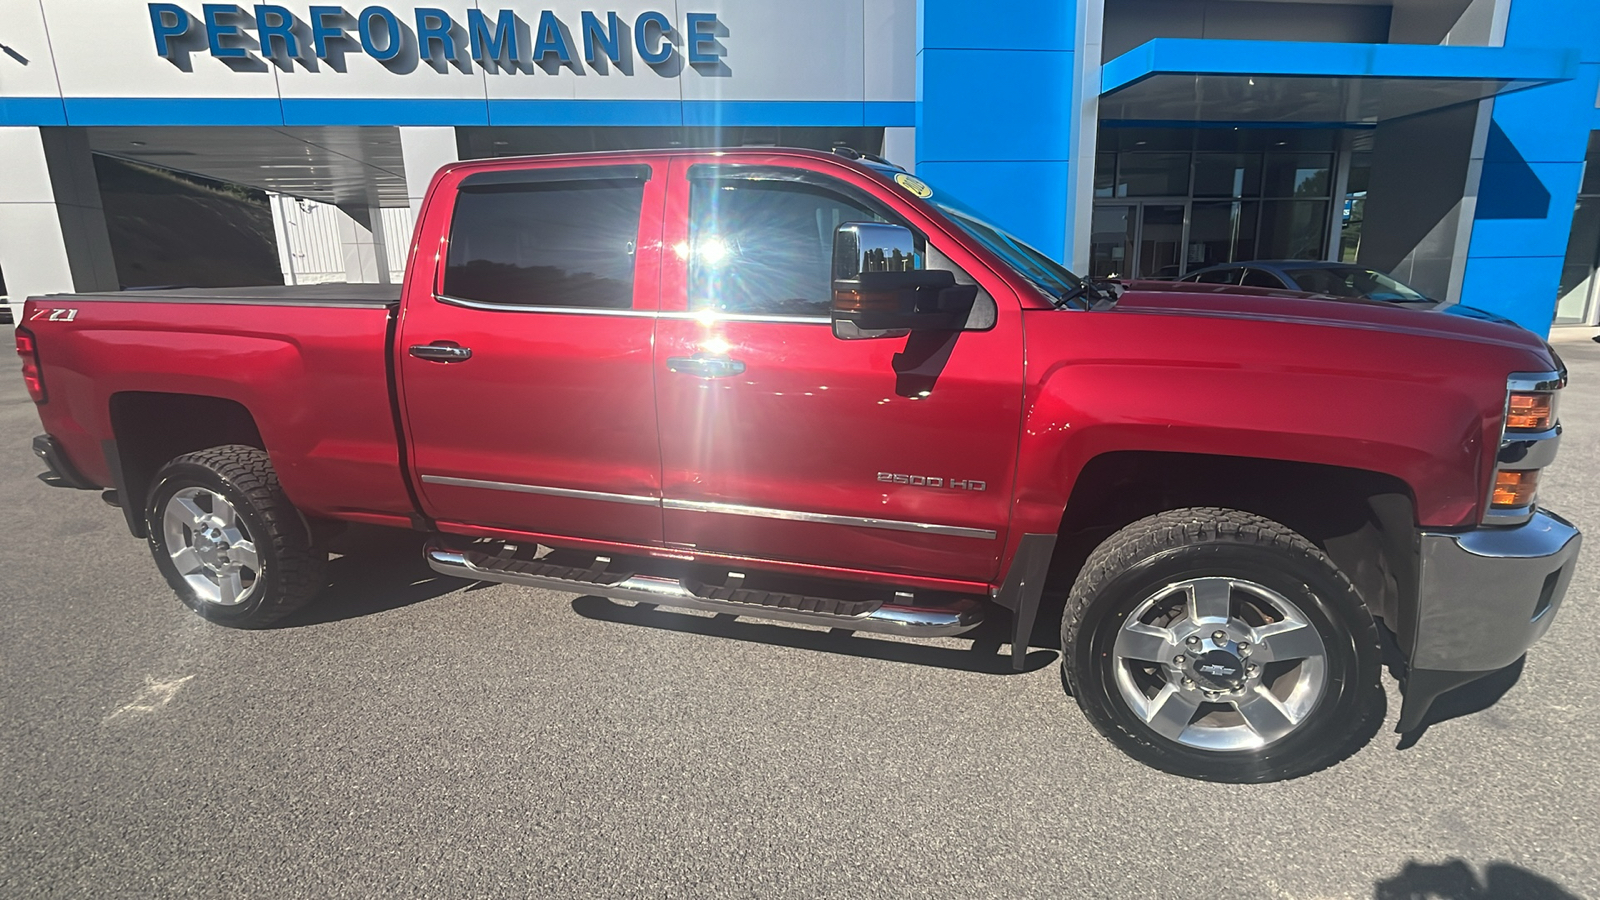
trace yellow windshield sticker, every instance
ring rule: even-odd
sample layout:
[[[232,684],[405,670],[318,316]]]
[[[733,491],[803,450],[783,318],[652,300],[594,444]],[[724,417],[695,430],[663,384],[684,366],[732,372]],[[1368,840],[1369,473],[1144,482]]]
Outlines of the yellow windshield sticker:
[[[895,182],[907,191],[920,198],[926,199],[932,196],[933,192],[924,182],[906,173],[899,173],[894,176]]]

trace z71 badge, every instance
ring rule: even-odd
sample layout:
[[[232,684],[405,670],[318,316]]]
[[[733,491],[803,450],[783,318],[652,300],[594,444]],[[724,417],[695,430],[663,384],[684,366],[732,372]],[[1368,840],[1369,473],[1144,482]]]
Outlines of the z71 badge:
[[[985,481],[973,479],[947,479],[940,477],[878,472],[877,481],[883,483],[890,483],[933,488],[943,488],[972,491],[986,491],[987,486]]]

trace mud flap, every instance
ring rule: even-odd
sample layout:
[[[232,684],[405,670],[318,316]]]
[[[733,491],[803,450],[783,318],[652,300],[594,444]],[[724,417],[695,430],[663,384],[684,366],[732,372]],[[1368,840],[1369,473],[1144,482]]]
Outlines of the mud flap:
[[[1013,670],[1020,671],[1025,667],[1027,652],[1056,541],[1058,535],[1053,534],[1023,534],[1003,584],[995,598],[996,603],[1012,612],[1013,627],[1011,637]]]

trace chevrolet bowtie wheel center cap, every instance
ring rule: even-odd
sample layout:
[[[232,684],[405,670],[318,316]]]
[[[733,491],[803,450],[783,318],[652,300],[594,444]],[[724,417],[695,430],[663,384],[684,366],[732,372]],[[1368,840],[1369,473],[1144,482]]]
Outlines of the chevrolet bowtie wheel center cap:
[[[1245,678],[1245,669],[1243,661],[1236,655],[1228,651],[1219,649],[1207,652],[1196,660],[1193,667],[1195,680],[1204,688],[1217,691],[1234,691],[1242,688]]]

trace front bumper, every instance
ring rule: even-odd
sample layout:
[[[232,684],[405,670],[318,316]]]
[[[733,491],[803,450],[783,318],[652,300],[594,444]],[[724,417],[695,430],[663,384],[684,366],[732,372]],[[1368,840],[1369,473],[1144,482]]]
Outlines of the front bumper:
[[[1548,630],[1570,584],[1581,543],[1581,534],[1569,521],[1540,509],[1524,524],[1511,527],[1486,527],[1463,532],[1425,532],[1421,534],[1415,646],[1410,654],[1407,693],[1398,731],[1409,731],[1418,724],[1437,694],[1513,664]]]

